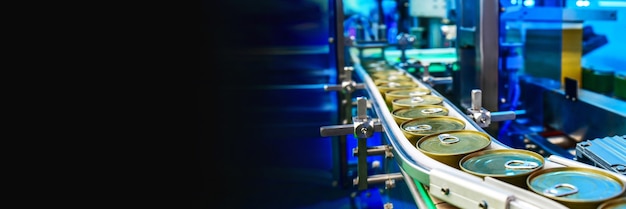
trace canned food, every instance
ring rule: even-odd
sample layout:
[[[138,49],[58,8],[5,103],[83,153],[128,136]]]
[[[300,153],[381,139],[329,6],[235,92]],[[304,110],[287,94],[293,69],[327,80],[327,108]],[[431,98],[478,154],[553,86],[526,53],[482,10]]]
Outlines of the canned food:
[[[406,98],[401,98],[393,100],[392,101],[392,110],[398,109],[401,108],[408,108],[426,105],[441,105],[443,101],[444,100],[440,97],[432,95],[425,95],[421,96],[413,96]]]
[[[601,204],[598,208],[599,209],[626,209],[626,197],[620,197],[622,198],[618,198],[610,200]]]
[[[405,75],[378,75],[376,76],[372,76],[372,80],[373,79],[375,84],[378,84],[386,82],[411,82],[414,80],[410,77]]]
[[[380,66],[369,68],[366,69],[366,70],[368,73],[369,74],[383,72],[381,73],[386,73],[396,71],[401,72],[403,72],[399,70],[392,66],[386,65],[380,65]]]
[[[389,91],[394,90],[408,89],[417,88],[418,86],[418,84],[414,82],[383,82],[376,85],[380,93],[382,94],[383,98],[385,97],[385,93]]]
[[[365,68],[373,68],[386,66],[388,65],[386,61],[384,60],[368,60],[370,61],[366,61],[362,64],[364,64]]]
[[[626,100],[626,71],[623,71],[615,74],[614,83],[614,96],[618,98]]]
[[[619,179],[606,171],[587,168],[575,167],[557,167],[541,170],[530,174],[527,180],[527,185],[530,190],[541,195],[554,200],[572,209],[592,208],[596,208],[605,201],[619,196],[624,193],[625,188],[623,182]]]
[[[387,104],[388,107],[392,107],[392,102],[394,99],[407,98],[414,96],[422,96],[431,94],[431,90],[427,88],[423,87],[417,87],[419,88],[408,89],[396,90],[392,90],[385,93],[385,100]]]
[[[491,138],[486,133],[469,130],[458,130],[456,131],[448,131],[427,135],[418,140],[416,144],[417,149],[426,155],[438,161],[455,168],[459,169],[459,160],[468,154],[482,150],[489,146],[491,143]]]
[[[541,169],[545,162],[542,156],[532,151],[517,149],[495,149],[476,152],[465,156],[460,160],[459,165],[462,170],[468,173],[481,177],[489,176],[522,188],[527,189],[526,179],[531,173]]]
[[[599,93],[604,94],[610,94],[613,90],[614,71],[609,69],[602,69],[582,68],[582,88]]]
[[[406,76],[406,73],[402,71],[395,69],[385,69],[387,70],[369,72],[370,77],[373,79],[386,76]]]
[[[461,120],[457,118],[449,116],[431,116],[425,117],[417,118],[405,121],[400,124],[400,128],[411,144],[415,146],[418,140],[424,136],[437,133],[448,131],[459,130],[463,130],[465,127],[465,123]]]
[[[391,111],[392,116],[399,126],[402,122],[417,118],[433,116],[448,116],[449,111],[446,107],[437,105],[423,105],[425,106],[420,106],[412,108],[402,108]]]

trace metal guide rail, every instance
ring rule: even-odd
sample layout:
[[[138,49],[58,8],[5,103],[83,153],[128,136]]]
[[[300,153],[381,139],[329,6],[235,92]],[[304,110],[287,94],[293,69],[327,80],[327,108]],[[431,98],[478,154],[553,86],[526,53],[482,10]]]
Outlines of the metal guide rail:
[[[375,83],[357,59],[355,59],[354,70],[356,74],[363,82],[373,109],[379,122],[382,127],[387,142],[392,148],[393,157],[401,169],[403,174],[427,186],[430,195],[458,207],[465,208],[508,208],[512,209],[547,208],[553,209],[562,208],[569,208],[558,202],[535,193],[531,191],[488,176],[481,178],[452,167],[431,158],[418,150],[415,145],[411,144],[395,121]],[[419,86],[431,90],[431,94],[443,98],[442,105],[450,110],[448,115],[460,119],[466,123],[465,130],[477,131],[486,133],[478,124],[461,111],[448,100],[431,87],[405,71],[406,75],[411,77]],[[591,166],[555,156],[551,156],[545,159],[544,169],[569,166],[580,167],[602,170]],[[485,150],[502,149],[511,149],[490,136],[492,142]],[[626,184],[626,177],[615,174],[618,179]],[[412,181],[407,181],[408,187],[415,187]],[[419,194],[412,193],[418,204]],[[405,70],[396,68],[401,71]]]

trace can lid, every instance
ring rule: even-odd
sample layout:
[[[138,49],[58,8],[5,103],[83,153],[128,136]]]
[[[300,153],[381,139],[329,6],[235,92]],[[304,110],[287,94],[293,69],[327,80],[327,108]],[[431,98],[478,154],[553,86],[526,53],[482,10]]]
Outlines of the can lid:
[[[527,182],[529,188],[535,192],[554,199],[569,202],[594,202],[607,200],[620,195],[624,192],[624,184],[618,179],[605,172],[585,168],[575,167],[558,167],[543,170],[532,174],[528,177]]]
[[[459,130],[457,131],[448,131],[425,136],[418,140],[417,144],[417,148],[424,152],[426,152],[435,155],[454,155],[471,153],[485,148],[490,145],[491,141],[488,135],[481,132],[468,130]]]
[[[424,95],[420,96],[412,96],[407,98],[403,98],[395,99],[392,103],[403,106],[407,106],[411,107],[423,105],[430,105],[441,104],[444,100],[440,97],[439,97],[432,95]]]
[[[413,96],[421,96],[430,94],[431,92],[428,88],[420,87],[417,88],[409,89],[392,90],[387,92],[386,95],[393,96],[399,96],[397,97],[406,96],[408,97]]]
[[[406,82],[413,81],[411,77],[403,75],[398,75],[391,74],[387,75],[374,75],[371,77],[375,80],[374,81],[379,83],[386,82],[394,81],[397,82]]]
[[[392,114],[402,118],[414,118],[432,116],[444,116],[448,115],[448,109],[443,106],[435,105],[426,105],[424,106],[420,106],[409,108],[403,108],[397,109],[392,112]]]
[[[625,209],[626,207],[626,197],[622,197],[622,198],[613,199],[602,204],[597,208],[599,209]]]
[[[410,88],[417,87],[418,85],[417,83],[411,82],[397,82],[392,81],[388,82],[382,82],[378,84],[378,87],[381,88],[399,88],[397,89],[406,88]]]
[[[488,150],[470,154],[464,157],[460,161],[460,168],[468,172],[484,176],[492,176],[499,177],[523,175],[542,168],[544,164],[544,160],[542,156],[531,151],[515,149],[497,149],[493,150]]]
[[[613,75],[615,71],[616,70],[611,69],[603,68],[599,69],[594,69],[593,72],[594,74],[601,75]]]
[[[383,76],[396,75],[405,75],[405,73],[396,69],[380,69],[378,70],[370,70],[368,71],[371,77]]]
[[[417,118],[406,121],[401,124],[401,128],[406,132],[410,134],[425,135],[437,133],[447,131],[457,130],[461,130],[465,128],[465,123],[462,121],[456,118],[448,116],[433,116],[429,117],[425,117]]]

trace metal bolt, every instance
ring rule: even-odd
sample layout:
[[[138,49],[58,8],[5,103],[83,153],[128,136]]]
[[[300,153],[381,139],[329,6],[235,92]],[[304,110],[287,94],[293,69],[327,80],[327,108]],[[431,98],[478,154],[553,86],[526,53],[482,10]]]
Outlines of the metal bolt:
[[[391,203],[385,203],[384,208],[385,209],[393,209],[393,204]]]
[[[391,179],[387,180],[385,182],[385,189],[388,189],[395,188],[395,180]]]
[[[329,43],[333,43],[334,42],[334,38],[333,37],[329,37],[328,41]]]
[[[362,134],[367,135],[368,131],[368,129],[364,127],[363,126],[360,130]]]
[[[450,191],[449,188],[441,188],[441,191],[444,195],[448,195]]]
[[[488,205],[486,201],[482,200],[480,204],[479,202],[479,208],[487,209],[488,207]]]

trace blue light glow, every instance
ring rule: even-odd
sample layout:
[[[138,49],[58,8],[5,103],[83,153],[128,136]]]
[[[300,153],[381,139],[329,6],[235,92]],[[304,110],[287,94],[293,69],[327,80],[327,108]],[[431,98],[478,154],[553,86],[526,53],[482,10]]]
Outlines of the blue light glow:
[[[535,5],[535,1],[533,0],[524,0],[523,5],[527,7],[531,7]]]

